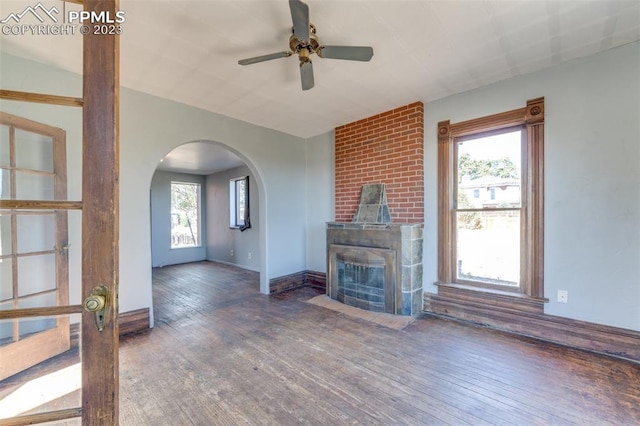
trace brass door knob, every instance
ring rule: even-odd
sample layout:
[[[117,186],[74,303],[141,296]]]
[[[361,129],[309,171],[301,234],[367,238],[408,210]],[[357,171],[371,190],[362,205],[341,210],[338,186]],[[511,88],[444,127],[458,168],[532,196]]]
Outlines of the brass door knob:
[[[104,330],[106,317],[106,310],[107,304],[110,299],[108,296],[109,292],[105,286],[101,285],[93,289],[91,294],[84,300],[83,306],[86,311],[94,313],[96,326],[100,332]]]
[[[105,308],[106,301],[105,297],[101,295],[90,295],[85,299],[84,304],[84,309],[90,312],[96,312],[101,310]]]

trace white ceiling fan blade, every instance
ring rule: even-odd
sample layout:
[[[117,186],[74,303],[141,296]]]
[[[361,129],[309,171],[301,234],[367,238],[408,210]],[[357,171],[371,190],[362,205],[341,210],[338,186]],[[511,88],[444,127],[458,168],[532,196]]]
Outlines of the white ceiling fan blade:
[[[314,79],[312,63],[310,60],[306,62],[301,62],[300,65],[301,82],[303,90],[308,90],[314,87]]]
[[[373,55],[373,51],[372,47],[366,46],[322,46],[317,51],[318,56],[322,58],[347,60],[362,61],[369,61]]]
[[[246,65],[277,59],[291,56],[292,52],[288,51],[284,51],[255,57],[239,60],[238,64],[242,65]]]
[[[308,42],[310,37],[309,32],[309,6],[300,0],[289,0],[290,8],[292,17],[294,34],[301,42]]]

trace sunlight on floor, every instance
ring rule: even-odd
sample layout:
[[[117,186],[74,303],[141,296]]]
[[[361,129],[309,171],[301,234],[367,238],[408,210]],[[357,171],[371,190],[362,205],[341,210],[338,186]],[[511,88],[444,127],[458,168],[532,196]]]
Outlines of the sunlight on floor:
[[[19,387],[14,391],[0,400],[0,419],[16,416],[55,400],[80,389],[81,385],[81,364],[78,363],[71,366],[38,378],[34,379]]]

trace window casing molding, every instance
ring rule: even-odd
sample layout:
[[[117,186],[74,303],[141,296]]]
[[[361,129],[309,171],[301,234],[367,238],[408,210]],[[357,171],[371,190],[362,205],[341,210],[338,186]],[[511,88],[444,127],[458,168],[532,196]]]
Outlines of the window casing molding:
[[[457,139],[475,135],[486,135],[510,128],[523,127],[522,164],[520,247],[520,285],[518,289],[520,295],[542,300],[544,296],[543,268],[544,226],[544,97],[527,101],[526,107],[462,122],[454,123],[443,121],[438,123],[438,285],[457,285],[466,283],[456,282],[456,247],[455,240],[456,214],[454,173],[455,167],[455,143]]]

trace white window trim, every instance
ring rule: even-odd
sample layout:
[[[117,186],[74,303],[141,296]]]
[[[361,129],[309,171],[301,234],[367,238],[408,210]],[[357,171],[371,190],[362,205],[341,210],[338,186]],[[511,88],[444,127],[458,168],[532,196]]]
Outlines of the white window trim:
[[[172,210],[172,194],[173,190],[172,188],[174,184],[185,185],[190,185],[199,187],[198,193],[197,204],[197,232],[196,241],[193,246],[178,246],[174,247],[172,241],[170,241],[170,250],[177,250],[198,248],[202,247],[202,195],[203,184],[197,182],[179,181],[171,181],[170,186],[170,210]],[[173,211],[170,211],[170,214],[173,215]]]

